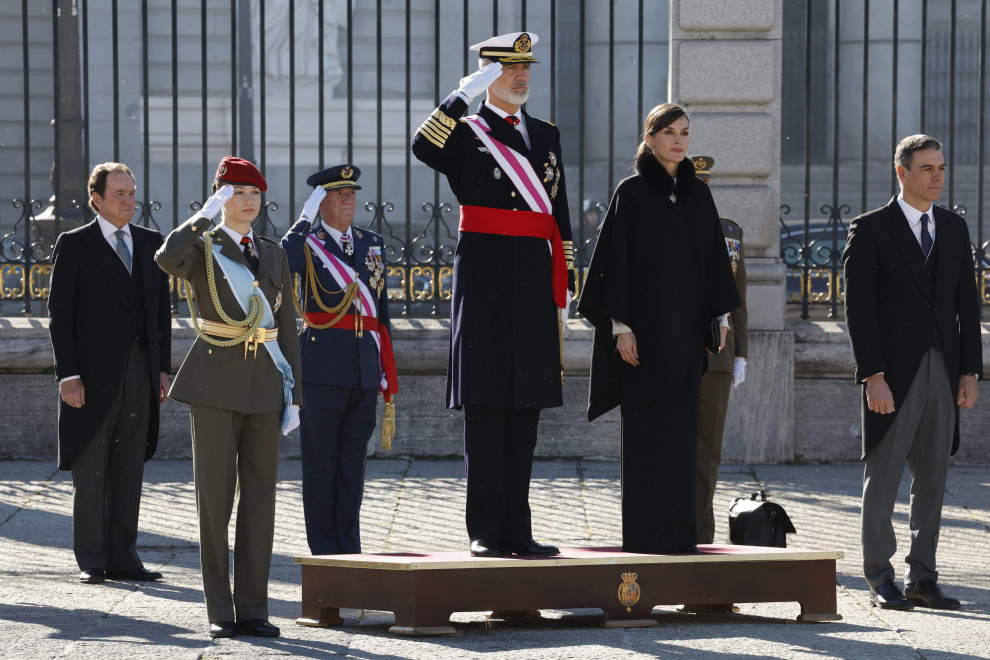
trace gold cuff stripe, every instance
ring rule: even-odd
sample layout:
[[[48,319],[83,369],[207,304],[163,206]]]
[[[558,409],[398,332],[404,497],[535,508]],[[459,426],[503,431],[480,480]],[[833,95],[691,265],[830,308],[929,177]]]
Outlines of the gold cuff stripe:
[[[448,128],[451,129],[455,128],[457,122],[446,115],[438,107],[430,116],[435,119]]]
[[[442,129],[435,124],[426,121],[419,129],[430,132],[434,137],[445,143],[448,138],[449,138],[450,134],[446,129]]]
[[[427,136],[439,147],[443,148],[448,137],[440,134],[431,127],[425,124],[420,127],[419,132]]]
[[[423,125],[427,125],[433,129],[440,135],[447,137],[451,134],[452,130],[434,118],[430,117]]]
[[[424,137],[437,147],[443,150],[444,146],[444,142],[438,140],[424,130],[422,126],[418,132],[418,133]]]

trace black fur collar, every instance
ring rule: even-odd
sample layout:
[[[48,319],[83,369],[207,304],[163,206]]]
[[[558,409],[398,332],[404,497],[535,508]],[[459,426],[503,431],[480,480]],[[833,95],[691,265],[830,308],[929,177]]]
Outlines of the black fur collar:
[[[635,164],[635,170],[650,186],[658,189],[668,196],[673,192],[678,204],[690,198],[692,194],[696,177],[693,163],[687,157],[680,162],[677,169],[676,186],[674,180],[656,158],[650,149],[637,156]]]

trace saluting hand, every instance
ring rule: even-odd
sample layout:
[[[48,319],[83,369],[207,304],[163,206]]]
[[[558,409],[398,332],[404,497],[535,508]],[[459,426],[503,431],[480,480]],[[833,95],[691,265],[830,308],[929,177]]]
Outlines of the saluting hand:
[[[61,398],[70,406],[76,408],[82,408],[85,404],[85,389],[82,380],[79,378],[74,379],[61,382],[59,386],[60,394]]]
[[[223,207],[226,202],[230,200],[234,193],[234,187],[230,185],[224,185],[205,202],[199,212],[200,215],[212,220]]]
[[[456,93],[462,97],[468,103],[476,97],[487,90],[491,84],[501,76],[503,66],[501,62],[494,62],[461,79]]]
[[[298,220],[306,220],[312,222],[315,218],[319,210],[320,204],[326,195],[327,190],[320,186],[316,186],[308,199],[305,203]]]
[[[633,332],[626,332],[617,335],[617,348],[623,360],[635,367],[639,365],[637,343]]]

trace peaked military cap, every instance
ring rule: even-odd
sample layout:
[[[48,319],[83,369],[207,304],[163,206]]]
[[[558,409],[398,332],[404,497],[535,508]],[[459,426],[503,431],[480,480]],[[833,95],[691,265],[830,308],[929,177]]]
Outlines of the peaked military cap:
[[[486,41],[470,46],[470,51],[480,51],[481,57],[506,64],[525,63],[538,63],[532,53],[532,48],[538,42],[539,38],[536,34],[524,32],[516,32],[495,37]]]
[[[314,187],[321,186],[328,191],[346,188],[354,188],[358,190],[363,188],[356,184],[361,174],[360,169],[351,165],[345,164],[325,169],[310,176],[307,180],[307,185]]]
[[[700,177],[712,177],[711,169],[715,161],[713,157],[709,156],[698,155],[696,156],[688,156],[694,165],[696,175]]]

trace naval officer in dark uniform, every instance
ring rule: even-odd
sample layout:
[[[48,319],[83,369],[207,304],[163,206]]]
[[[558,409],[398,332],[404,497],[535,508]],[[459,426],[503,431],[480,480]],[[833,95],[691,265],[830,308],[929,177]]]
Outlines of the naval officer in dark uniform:
[[[536,63],[531,49],[539,37],[530,33],[512,33],[470,47],[480,53],[479,70],[464,79],[419,128],[411,144],[416,158],[445,175],[460,205],[460,225],[454,263],[451,312],[451,338],[446,406],[465,411],[465,458],[467,477],[466,523],[474,556],[557,554],[559,549],[533,541],[528,496],[540,409],[562,406],[560,310],[566,309],[574,285],[571,233],[558,129],[553,124],[533,117],[520,107],[529,97],[530,64]],[[487,90],[487,99],[477,107],[477,115],[468,115],[469,102]]]
[[[390,402],[397,385],[389,335],[389,313],[382,236],[369,230],[353,227],[360,169],[342,164],[311,175],[306,183],[314,188],[298,220],[281,240],[292,272],[300,275],[304,303],[297,302],[297,309],[304,318],[304,328],[299,338],[302,366],[302,388],[307,404],[301,414],[301,450],[303,469],[303,500],[308,543],[314,555],[361,553],[359,517],[363,491],[367,446],[376,426],[376,412],[379,390],[386,396],[386,418],[383,422],[383,446],[391,441],[389,425],[394,430],[394,408]],[[363,287],[352,281],[355,273]]]

